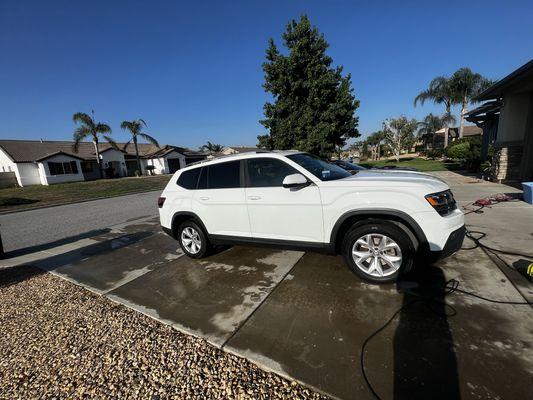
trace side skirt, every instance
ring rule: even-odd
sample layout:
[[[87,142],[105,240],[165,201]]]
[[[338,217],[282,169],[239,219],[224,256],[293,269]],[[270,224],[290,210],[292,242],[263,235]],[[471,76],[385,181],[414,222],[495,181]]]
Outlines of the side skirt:
[[[216,245],[238,245],[264,247],[270,247],[288,250],[303,251],[311,251],[329,254],[334,254],[335,252],[334,246],[332,246],[328,243],[305,242],[301,241],[289,241],[273,239],[265,239],[246,237],[240,237],[220,235],[209,235],[210,242]]]

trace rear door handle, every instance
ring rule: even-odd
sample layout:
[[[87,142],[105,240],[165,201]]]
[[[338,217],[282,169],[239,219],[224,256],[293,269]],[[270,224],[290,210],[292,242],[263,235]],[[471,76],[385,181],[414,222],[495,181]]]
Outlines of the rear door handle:
[[[200,200],[205,200],[203,201],[208,200],[211,198],[207,197],[200,197]]]
[[[248,196],[248,199],[251,200],[259,200],[262,198],[259,196]]]

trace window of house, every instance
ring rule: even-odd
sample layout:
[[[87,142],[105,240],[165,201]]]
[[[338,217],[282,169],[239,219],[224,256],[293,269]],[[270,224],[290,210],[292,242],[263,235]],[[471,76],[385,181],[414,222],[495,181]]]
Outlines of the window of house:
[[[80,163],[81,165],[81,169],[82,173],[90,173],[95,171],[95,167],[93,162],[88,161],[84,161]]]
[[[68,162],[47,162],[50,174],[51,175],[77,174],[78,170],[76,161],[72,161]]]
[[[298,171],[284,162],[280,160],[272,158],[257,158],[253,159],[247,160],[248,178],[249,179],[248,184],[249,187],[281,187],[284,179],[288,175],[298,173]]]

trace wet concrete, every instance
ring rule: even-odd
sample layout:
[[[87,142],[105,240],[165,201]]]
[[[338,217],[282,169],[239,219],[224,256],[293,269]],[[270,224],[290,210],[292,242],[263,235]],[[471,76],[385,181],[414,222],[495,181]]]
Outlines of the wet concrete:
[[[394,286],[369,286],[349,274],[341,258],[307,253],[262,306],[226,345],[226,350],[248,358],[260,365],[343,399],[363,399],[372,397],[363,380],[359,363],[363,340],[385,322],[401,306],[405,307],[385,330],[371,341],[366,351],[366,370],[374,388],[382,398],[408,399],[505,398],[530,398],[533,393],[530,383],[533,376],[533,320],[530,307],[489,304],[480,300],[456,294],[446,297],[442,286],[451,276],[468,283],[462,288],[488,294],[495,298],[524,301],[505,277],[479,250],[461,252],[442,266],[428,266]]]
[[[47,268],[57,274],[88,287],[98,292],[105,293],[125,284],[184,255],[176,242],[163,233],[139,232],[122,235],[110,240],[101,241],[97,244],[81,250],[75,255],[77,259],[59,267]],[[46,264],[53,264],[49,259]],[[37,264],[42,266],[42,262]]]
[[[199,336],[220,347],[249,316],[284,277],[304,253],[245,247],[234,247],[204,259],[198,260],[183,257],[164,265],[129,283],[125,284],[110,292],[109,297],[194,335]]]

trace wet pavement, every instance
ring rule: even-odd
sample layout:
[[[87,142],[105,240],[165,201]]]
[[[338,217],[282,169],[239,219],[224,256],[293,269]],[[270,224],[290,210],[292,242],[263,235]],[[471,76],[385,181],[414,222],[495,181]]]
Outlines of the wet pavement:
[[[99,231],[89,237],[80,237],[51,248],[42,248],[38,254],[22,254],[18,263],[38,266],[187,333],[203,338],[217,347],[249,359],[263,368],[300,382],[334,397],[345,399],[364,399],[373,397],[364,381],[360,364],[361,348],[366,338],[388,320],[400,307],[404,307],[388,327],[370,341],[365,352],[365,370],[376,392],[383,398],[407,399],[498,398],[533,398],[533,315],[529,306],[495,304],[456,293],[447,296],[443,286],[451,277],[461,282],[460,287],[492,298],[511,301],[524,301],[522,295],[532,288],[525,280],[518,287],[485,252],[468,239],[457,254],[432,266],[426,266],[395,285],[370,285],[361,281],[348,270],[341,257],[262,248],[240,247],[222,248],[208,258],[196,260],[184,256],[176,242],[161,232],[156,218],[146,218]],[[533,228],[527,226],[528,218],[533,218],[533,208],[528,209],[517,203],[505,206],[510,214],[525,221],[515,223],[525,232],[517,232],[498,209],[493,224],[500,223],[519,250],[526,251],[527,240],[520,241],[524,234],[533,236]],[[478,228],[488,232],[485,240],[503,247],[509,244],[493,232],[498,228],[476,214],[467,217]],[[475,196],[474,191],[459,196]]]

